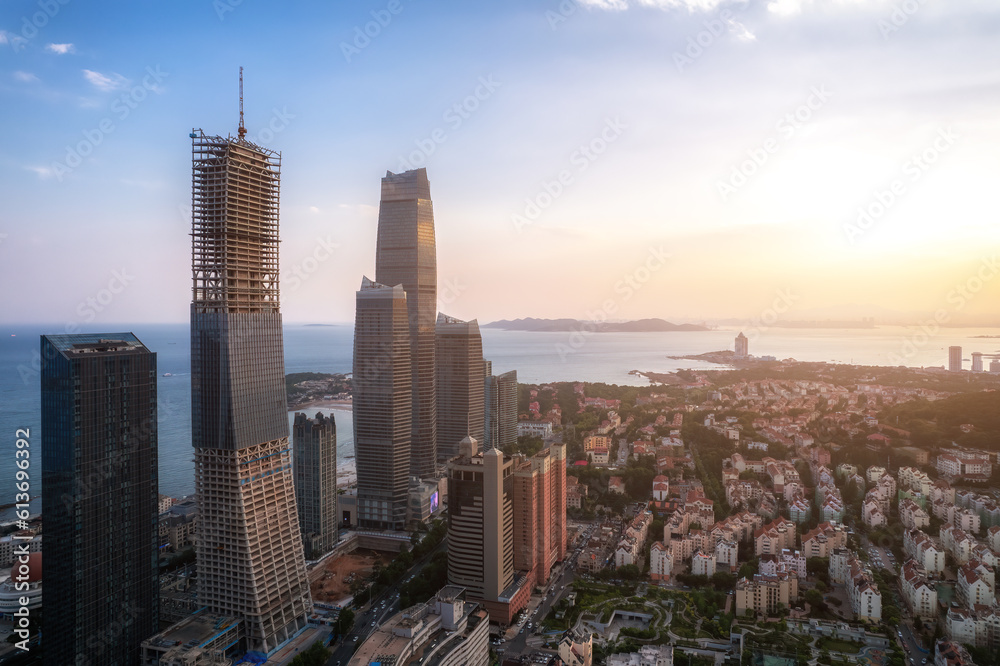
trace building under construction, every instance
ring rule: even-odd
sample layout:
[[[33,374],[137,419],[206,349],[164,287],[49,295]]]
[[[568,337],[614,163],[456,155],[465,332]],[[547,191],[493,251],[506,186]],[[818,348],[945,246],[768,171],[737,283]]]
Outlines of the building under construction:
[[[215,615],[242,619],[248,648],[269,654],[303,629],[312,610],[294,493],[285,387],[278,273],[280,154],[245,140],[242,120],[238,137],[207,136],[200,130],[192,131],[192,262],[193,296],[191,312],[192,430],[200,518],[196,544],[199,604]]]

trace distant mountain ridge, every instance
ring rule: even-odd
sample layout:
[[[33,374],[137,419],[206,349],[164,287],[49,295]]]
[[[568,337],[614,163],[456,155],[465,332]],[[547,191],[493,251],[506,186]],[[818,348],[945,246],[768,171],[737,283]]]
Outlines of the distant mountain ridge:
[[[513,320],[500,320],[483,325],[484,328],[494,328],[503,330],[545,332],[569,332],[585,329],[600,332],[664,332],[687,331],[706,331],[711,330],[704,326],[693,324],[675,324],[659,318],[650,318],[624,322],[606,322],[598,323],[566,318],[558,319],[522,318]]]

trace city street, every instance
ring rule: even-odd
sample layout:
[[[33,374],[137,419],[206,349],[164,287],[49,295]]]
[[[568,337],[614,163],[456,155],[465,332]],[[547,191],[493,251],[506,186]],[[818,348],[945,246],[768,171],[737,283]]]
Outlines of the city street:
[[[400,610],[399,601],[398,587],[391,587],[379,596],[374,598],[365,610],[355,609],[356,614],[354,627],[339,642],[330,646],[332,652],[331,656],[327,662],[327,666],[340,666],[347,663],[355,651],[371,633],[373,629],[379,626],[389,617]],[[418,575],[419,571],[428,563],[435,553],[439,552],[446,547],[447,537],[437,547],[414,564],[406,573],[402,580],[406,580],[412,576]],[[384,608],[378,608],[383,601],[387,602]],[[357,636],[357,641],[352,640]]]

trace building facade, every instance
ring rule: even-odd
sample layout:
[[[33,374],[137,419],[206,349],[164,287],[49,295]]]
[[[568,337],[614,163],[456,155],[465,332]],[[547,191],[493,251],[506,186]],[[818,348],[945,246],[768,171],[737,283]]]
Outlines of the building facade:
[[[437,302],[437,277],[435,233],[433,209],[426,169],[421,168],[398,174],[388,172],[382,180],[376,249],[376,282],[389,286],[401,285],[406,295],[411,362],[410,473],[422,477],[432,477],[436,469],[437,425],[435,354],[435,326]]]
[[[515,370],[496,376],[491,375],[485,377],[485,449],[502,448],[515,444],[517,440],[517,375]]]
[[[211,137],[196,129],[191,134],[193,148],[191,358],[192,439],[195,455],[195,486],[199,504],[199,525],[196,544],[199,602],[212,612],[243,619],[250,648],[268,653],[303,627],[312,608],[296,506],[289,441],[278,270],[280,154],[242,139],[238,138]]]
[[[458,454],[458,445],[467,435],[479,442],[484,442],[484,399],[485,383],[481,333],[476,319],[467,322],[439,313],[436,324],[436,355],[437,457],[439,462],[446,462]]]
[[[544,585],[549,579],[549,573],[555,563],[564,560],[566,553],[566,447],[562,444],[553,444],[531,457],[515,456],[513,462],[514,566],[516,570],[531,572],[532,585]]]
[[[338,531],[337,492],[337,441],[335,418],[318,413],[311,420],[305,413],[295,413],[293,429],[295,490],[300,530],[303,540],[306,559],[317,559],[332,550],[336,543]]]
[[[33,442],[34,434],[24,433],[22,441],[41,444],[42,505],[46,537],[45,582],[46,597],[54,602],[43,620],[43,648],[46,664],[84,658],[88,663],[131,664],[138,662],[142,641],[158,630],[159,606],[158,556],[157,379],[156,355],[130,333],[41,336],[41,437]],[[107,628],[118,622],[122,629],[112,634]]]
[[[356,297],[356,309],[353,366],[353,418],[358,484],[357,524],[364,528],[402,530],[406,527],[411,454],[412,383],[409,322],[406,294],[402,286],[388,287],[364,278]]]

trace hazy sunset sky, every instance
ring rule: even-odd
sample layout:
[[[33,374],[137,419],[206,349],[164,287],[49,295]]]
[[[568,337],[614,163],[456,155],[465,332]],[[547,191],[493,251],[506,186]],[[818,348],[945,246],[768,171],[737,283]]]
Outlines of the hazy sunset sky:
[[[361,275],[373,275],[380,178],[388,171],[427,166],[435,209],[441,310],[461,318],[569,317],[666,318],[675,321],[755,317],[783,294],[793,294],[788,319],[949,311],[953,321],[1000,322],[998,183],[1000,179],[1000,4],[990,0],[558,0],[486,2],[393,1],[320,3],[243,1],[87,3],[40,2],[4,1],[0,18],[0,78],[5,132],[0,145],[0,272],[3,320],[13,323],[77,321],[103,289],[118,291],[95,315],[98,322],[186,322],[190,297],[190,129],[234,135],[238,125],[238,69],[245,66],[245,112],[249,138],[282,153],[281,229],[282,303],[286,322],[351,322]],[[859,224],[859,207],[873,214]]]

